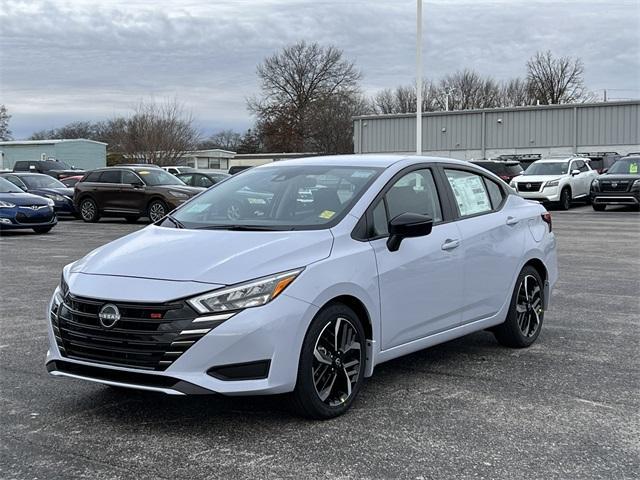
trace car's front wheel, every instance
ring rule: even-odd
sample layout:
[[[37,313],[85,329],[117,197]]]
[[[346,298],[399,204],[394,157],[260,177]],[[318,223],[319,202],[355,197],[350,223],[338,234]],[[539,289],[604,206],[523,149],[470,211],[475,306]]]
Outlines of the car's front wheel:
[[[500,344],[514,348],[520,348],[527,347],[534,343],[540,333],[544,316],[544,288],[542,280],[537,270],[530,266],[525,266],[520,273],[512,297],[506,321],[493,329],[493,333]]]
[[[351,405],[362,385],[364,372],[366,339],[361,321],[352,309],[341,303],[336,303],[323,308],[316,316],[309,327],[303,345],[299,363],[296,387],[292,395],[293,407],[304,416],[317,419],[327,419],[343,414]]]
[[[559,203],[559,205],[562,210],[569,210],[571,206],[571,192],[569,188],[564,188],[561,192]]]
[[[90,198],[86,198],[81,201],[80,206],[80,214],[83,220],[83,221],[92,223],[98,221],[100,217],[98,210],[97,204]]]
[[[168,213],[168,209],[166,205],[163,201],[159,200],[154,200],[149,204],[148,211],[148,216],[150,220],[154,223],[158,221],[164,217]]]

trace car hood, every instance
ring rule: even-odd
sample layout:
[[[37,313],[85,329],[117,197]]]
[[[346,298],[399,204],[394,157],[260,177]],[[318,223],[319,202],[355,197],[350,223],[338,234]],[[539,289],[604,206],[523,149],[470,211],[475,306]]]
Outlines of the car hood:
[[[56,187],[54,188],[37,188],[28,190],[32,193],[37,194],[46,194],[44,193],[63,195],[72,198],[74,193],[74,188],[68,188]]]
[[[560,179],[564,177],[563,175],[519,175],[513,179],[514,181],[527,183],[528,182],[545,182],[553,180]]]
[[[607,173],[598,177],[599,180],[604,181],[634,181],[640,179],[640,174],[611,174]]]
[[[165,228],[152,225],[98,248],[71,266],[71,271],[88,274],[133,277],[164,280],[199,282],[222,285],[229,285],[272,274],[306,266],[329,256],[334,241],[330,230],[256,232],[252,231],[198,230]]]
[[[0,200],[15,204],[19,206],[30,205],[46,205],[50,203],[47,200],[40,196],[27,193],[0,193]]]

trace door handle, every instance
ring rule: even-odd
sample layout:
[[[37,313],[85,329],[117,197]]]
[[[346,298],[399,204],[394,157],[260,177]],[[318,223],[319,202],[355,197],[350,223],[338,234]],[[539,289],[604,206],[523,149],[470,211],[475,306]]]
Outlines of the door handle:
[[[457,248],[460,244],[460,240],[456,239],[448,239],[442,244],[441,249],[444,250],[451,250]]]
[[[519,223],[519,219],[509,216],[508,218],[507,216],[506,224],[510,226],[517,225],[515,224]]]

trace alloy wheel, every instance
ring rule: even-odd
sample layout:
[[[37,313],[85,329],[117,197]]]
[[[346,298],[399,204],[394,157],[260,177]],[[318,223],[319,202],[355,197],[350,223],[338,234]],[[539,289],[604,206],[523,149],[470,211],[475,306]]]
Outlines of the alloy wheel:
[[[149,211],[149,215],[150,219],[153,223],[158,221],[165,216],[165,207],[159,202],[155,202],[150,206]]]
[[[536,278],[532,275],[526,275],[523,279],[519,287],[516,308],[517,322],[521,332],[526,337],[531,337],[535,335],[541,323],[541,315],[543,314],[542,297],[542,290]]]
[[[93,202],[89,200],[85,200],[82,204],[81,209],[81,214],[84,220],[90,220],[94,218],[96,212],[96,208]]]
[[[334,407],[343,404],[350,398],[353,389],[359,378],[361,366],[361,351],[362,340],[357,330],[349,320],[343,317],[339,317],[327,323],[316,340],[312,365],[312,373],[315,390],[320,400],[327,405]]]

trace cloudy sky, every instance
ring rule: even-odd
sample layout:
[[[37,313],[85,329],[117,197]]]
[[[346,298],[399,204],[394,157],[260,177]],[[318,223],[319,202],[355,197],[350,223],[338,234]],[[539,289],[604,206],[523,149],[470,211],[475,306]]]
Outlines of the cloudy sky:
[[[6,104],[13,116],[10,126],[16,138],[24,138],[39,129],[56,127],[75,120],[99,120],[126,113],[141,99],[176,97],[191,110],[204,135],[223,128],[246,129],[252,124],[244,99],[257,92],[255,67],[264,57],[286,45],[302,39],[339,46],[361,68],[365,93],[411,81],[415,76],[415,0],[194,0],[174,1],[152,0],[0,0],[0,103]],[[610,98],[640,98],[640,0],[589,1],[585,0],[424,0],[424,73],[432,79],[468,66],[499,80],[523,74],[526,60],[538,50],[550,49],[557,55],[580,56],[585,63],[587,85],[594,90],[608,89]]]

